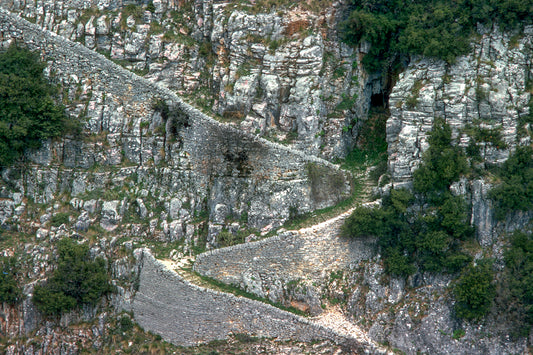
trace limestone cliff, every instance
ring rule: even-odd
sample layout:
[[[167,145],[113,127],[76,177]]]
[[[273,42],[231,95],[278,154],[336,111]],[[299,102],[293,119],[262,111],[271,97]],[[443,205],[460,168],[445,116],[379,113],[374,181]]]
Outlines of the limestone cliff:
[[[454,315],[453,298],[448,290],[454,280],[449,276],[438,276],[427,273],[418,273],[406,280],[383,276],[383,267],[373,239],[354,241],[339,238],[339,221],[284,236],[280,241],[272,240],[205,253],[198,258],[195,268],[203,274],[236,284],[252,292],[319,313],[338,303],[343,304],[350,320],[367,330],[372,339],[386,343],[407,353],[477,354],[528,353],[528,338],[510,339],[508,327],[496,310],[480,323],[470,323],[458,320]],[[533,32],[527,27],[522,35],[503,33],[497,29],[479,29],[479,37],[473,41],[472,52],[452,65],[425,58],[414,58],[400,75],[390,93],[389,107],[391,115],[387,122],[388,161],[391,183],[377,190],[384,193],[388,188],[412,187],[413,171],[419,166],[424,151],[428,148],[427,137],[435,118],[444,118],[452,128],[454,144],[464,147],[475,145],[479,148],[480,156],[475,164],[481,170],[501,164],[518,145],[530,145],[532,128],[523,118],[530,115],[532,67],[531,63]],[[519,211],[509,214],[505,220],[497,222],[488,192],[494,184],[489,178],[472,175],[451,186],[454,194],[463,194],[471,204],[471,224],[475,226],[479,248],[475,257],[491,256],[501,265],[508,233],[514,230],[531,231],[533,211]],[[273,255],[278,244],[284,245],[285,255]],[[475,133],[482,130],[491,134],[482,139]],[[458,329],[464,330],[464,336],[456,336]],[[214,268],[212,262],[226,267]]]
[[[451,65],[422,58],[415,58],[400,76],[390,95],[389,107],[391,115],[387,123],[387,135],[390,173],[393,187],[409,186],[412,179],[412,173],[420,163],[423,152],[427,149],[427,135],[436,117],[444,118],[453,130],[453,138],[456,144],[466,148],[470,143],[479,146],[480,160],[477,164],[480,169],[486,169],[502,163],[517,146],[531,144],[531,126],[520,118],[530,115],[531,92],[529,86],[532,78],[533,28],[527,27],[521,35],[501,32],[497,29],[480,29],[480,37],[473,44],[471,54],[457,58],[457,63]],[[477,229],[479,242],[485,246],[493,245],[503,230],[524,229],[531,219],[531,213],[516,213],[504,225],[496,226],[491,203],[487,196],[492,184],[484,178],[460,182],[457,187],[457,193],[467,194],[472,202],[472,223]],[[475,134],[481,130],[492,133],[481,139]]]
[[[366,117],[371,95],[380,93],[382,83],[379,77],[369,77],[360,65],[359,58],[364,48],[355,50],[342,43],[337,32],[338,23],[345,15],[345,3],[314,1],[307,3],[281,5],[268,10],[268,2],[252,5],[236,2],[221,2],[210,0],[183,1],[161,0],[150,2],[154,5],[147,8],[147,2],[95,1],[88,2],[40,0],[36,2],[24,1],[1,1],[0,4],[45,28],[97,51],[151,80],[176,91],[201,107],[245,131],[288,144],[308,153],[329,158],[344,157],[352,147],[361,122]]]

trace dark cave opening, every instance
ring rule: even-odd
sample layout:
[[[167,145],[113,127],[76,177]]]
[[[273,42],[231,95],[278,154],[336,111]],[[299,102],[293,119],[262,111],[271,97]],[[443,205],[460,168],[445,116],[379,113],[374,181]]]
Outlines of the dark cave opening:
[[[383,92],[371,95],[370,106],[372,108],[386,108],[388,103],[388,97]]]

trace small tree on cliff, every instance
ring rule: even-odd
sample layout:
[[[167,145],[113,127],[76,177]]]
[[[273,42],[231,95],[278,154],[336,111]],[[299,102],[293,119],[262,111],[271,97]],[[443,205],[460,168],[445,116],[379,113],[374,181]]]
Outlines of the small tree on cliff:
[[[89,246],[85,244],[79,244],[67,238],[60,241],[58,247],[58,266],[51,277],[44,284],[35,286],[32,300],[40,311],[49,316],[59,315],[63,312],[68,311],[83,305],[96,305],[101,297],[115,290],[110,283],[110,277],[105,264],[105,261],[101,258],[91,259],[89,252]]]
[[[5,51],[0,54],[0,167],[11,164],[23,153],[26,148],[40,148],[42,140],[59,136],[67,129],[76,128],[76,123],[68,120],[64,113],[64,108],[54,102],[53,96],[57,93],[57,88],[49,83],[43,73],[45,66],[39,59],[39,55],[19,46],[13,44]]]

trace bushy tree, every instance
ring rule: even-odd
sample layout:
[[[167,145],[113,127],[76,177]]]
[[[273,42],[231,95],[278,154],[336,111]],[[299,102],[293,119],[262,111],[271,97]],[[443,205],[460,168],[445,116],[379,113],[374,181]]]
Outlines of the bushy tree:
[[[514,333],[520,336],[527,336],[533,324],[533,235],[521,231],[517,231],[511,236],[509,248],[505,251],[504,258],[506,267],[501,277],[501,282],[499,286],[499,300],[501,311],[513,322]]]
[[[16,273],[18,269],[17,264],[16,258],[12,257],[6,257],[0,259],[0,303],[16,304],[21,301],[23,297],[22,292],[18,284]]]
[[[437,0],[352,0],[352,10],[341,31],[347,43],[358,44],[363,40],[371,43],[370,51],[363,59],[363,63],[369,71],[390,70],[401,56],[415,54],[438,58],[451,62],[458,56],[468,53],[470,38],[479,22],[488,26],[497,24],[506,29],[515,29],[533,22],[530,15],[533,11],[533,0],[459,0],[453,1]]]
[[[479,260],[478,265],[468,267],[458,279],[453,291],[456,300],[455,307],[455,311],[458,317],[470,320],[479,320],[487,314],[492,305],[495,293],[495,289],[493,281],[492,263],[488,260]]]
[[[489,196],[494,202],[495,206],[495,215],[497,219],[504,219],[509,212],[517,210],[528,211],[533,209],[533,148],[526,146],[524,147],[518,147],[516,150],[503,165],[497,175],[501,178],[502,182],[490,191]]]
[[[113,288],[110,282],[110,277],[103,259],[99,258],[93,260],[90,258],[88,245],[84,244],[78,244],[70,239],[66,238],[60,241],[58,245],[58,265],[52,276],[44,284],[35,286],[33,297],[33,301],[39,310],[47,315],[60,315],[62,312],[69,311],[81,305],[96,305],[102,296],[112,292]]]
[[[74,130],[78,127],[76,123],[67,120],[62,106],[55,103],[53,98],[58,90],[48,82],[43,73],[45,66],[40,60],[38,54],[12,44],[8,49],[0,54],[0,167],[9,165],[22,154],[25,149],[40,147],[42,140],[59,136],[67,129]]]
[[[434,120],[433,128],[428,137],[429,147],[424,153],[422,163],[414,173],[414,190],[421,193],[429,194],[433,193],[438,195],[445,191],[453,182],[458,180],[460,176],[466,173],[468,169],[466,157],[460,148],[452,145],[451,134],[451,130],[448,124],[442,119],[436,119]],[[430,197],[439,197],[437,196],[427,196]]]

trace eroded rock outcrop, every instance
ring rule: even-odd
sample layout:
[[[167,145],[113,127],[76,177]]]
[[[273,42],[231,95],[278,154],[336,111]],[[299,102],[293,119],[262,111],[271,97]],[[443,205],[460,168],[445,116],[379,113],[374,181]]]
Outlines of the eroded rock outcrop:
[[[480,151],[484,165],[491,165],[503,162],[516,145],[530,142],[530,129],[527,124],[521,123],[520,117],[529,115],[529,100],[531,93],[527,91],[528,82],[533,75],[531,57],[533,42],[533,28],[528,27],[521,36],[488,29],[482,31],[480,40],[474,42],[471,54],[457,58],[457,62],[452,65],[424,58],[415,58],[401,75],[390,95],[389,105],[391,116],[387,124],[387,139],[389,146],[389,168],[394,185],[411,181],[413,172],[419,164],[423,153],[427,147],[427,133],[431,130],[434,118],[439,117],[445,119],[452,129],[455,142],[465,148],[476,136],[469,127],[494,131],[494,137],[477,138],[476,142],[483,147]],[[495,140],[498,131],[502,141]]]
[[[478,168],[485,169],[503,163],[516,146],[531,144],[532,126],[520,118],[530,115],[531,92],[527,90],[532,76],[533,28],[527,26],[522,34],[503,33],[497,29],[480,29],[480,39],[473,42],[471,54],[457,58],[457,62],[452,65],[424,58],[415,58],[400,76],[390,95],[389,107],[391,115],[387,122],[387,135],[389,159],[389,170],[394,187],[410,186],[413,172],[420,164],[423,153],[428,147],[427,137],[435,118],[443,118],[451,126],[454,143],[465,148],[475,144],[479,151]],[[466,195],[472,203],[472,223],[476,228],[480,245],[487,246],[496,242],[498,235],[516,229],[523,229],[528,223],[532,213],[519,213],[509,217],[508,221],[499,227],[493,215],[492,204],[487,194],[493,183],[480,178],[469,181],[463,180],[453,186],[454,193]]]

